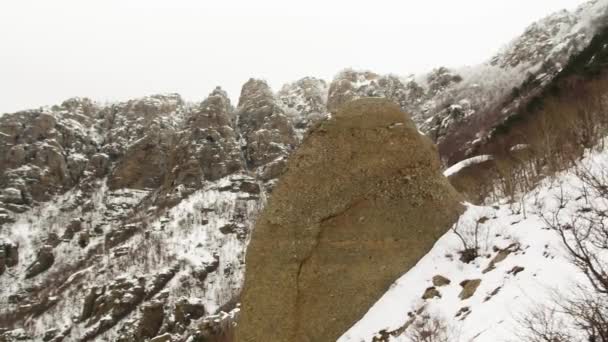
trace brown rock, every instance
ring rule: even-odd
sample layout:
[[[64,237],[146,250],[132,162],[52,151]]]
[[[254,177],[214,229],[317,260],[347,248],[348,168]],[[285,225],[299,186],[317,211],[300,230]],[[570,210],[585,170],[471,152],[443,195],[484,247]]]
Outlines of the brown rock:
[[[333,118],[316,127],[289,161],[287,171],[279,181],[255,229],[247,254],[247,270],[243,294],[243,306],[236,340],[242,342],[264,341],[283,342],[310,341],[334,341],[360,318],[397,278],[424,256],[440,236],[454,223],[462,209],[459,196],[440,173],[440,165],[435,148],[428,139],[420,135],[411,120],[395,105],[380,99],[363,99],[346,104]]]
[[[430,287],[426,289],[422,297],[422,299],[426,299],[424,300],[435,298],[441,298],[441,295],[439,291],[434,287]]]
[[[525,268],[520,266],[514,266],[511,270],[506,273],[514,275],[516,275],[521,272],[525,270]]]
[[[446,286],[444,285],[448,285],[452,282],[449,279],[440,275],[435,275],[432,279],[433,285],[437,287]]]
[[[473,296],[481,282],[481,279],[475,279],[471,280],[465,280],[460,283],[461,287],[464,287],[459,295],[459,298],[463,300],[467,299]]]

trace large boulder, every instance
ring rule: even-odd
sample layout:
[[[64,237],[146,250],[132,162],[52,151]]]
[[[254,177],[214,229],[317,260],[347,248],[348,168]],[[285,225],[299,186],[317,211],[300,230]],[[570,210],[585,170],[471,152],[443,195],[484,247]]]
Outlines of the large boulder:
[[[462,210],[459,196],[440,172],[440,164],[435,147],[428,139],[420,135],[410,118],[388,100],[370,98],[349,102],[333,118],[317,125],[289,161],[286,172],[279,181],[255,228],[247,254],[247,269],[242,297],[243,307],[237,332],[237,341],[309,342],[334,341],[360,318],[400,275],[408,271],[454,223]]]

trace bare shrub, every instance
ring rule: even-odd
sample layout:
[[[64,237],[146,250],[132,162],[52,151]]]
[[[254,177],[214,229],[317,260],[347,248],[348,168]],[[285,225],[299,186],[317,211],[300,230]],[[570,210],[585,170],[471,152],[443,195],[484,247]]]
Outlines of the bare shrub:
[[[457,223],[452,228],[452,232],[458,237],[462,244],[462,249],[458,252],[460,255],[460,260],[465,263],[469,263],[476,259],[480,254],[480,226],[488,220],[488,218],[484,216],[477,219],[472,225],[472,222],[468,222],[464,223],[459,219]]]
[[[437,316],[432,316],[428,314],[425,314],[416,319],[405,332],[406,340],[410,342],[449,342],[456,341],[457,339],[445,320]]]

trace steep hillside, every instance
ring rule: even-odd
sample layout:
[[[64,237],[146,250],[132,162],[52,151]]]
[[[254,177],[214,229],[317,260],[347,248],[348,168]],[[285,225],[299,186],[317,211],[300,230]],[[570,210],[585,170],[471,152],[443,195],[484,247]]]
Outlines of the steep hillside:
[[[449,232],[439,239],[431,251],[412,269],[395,282],[382,298],[350,329],[337,341],[418,341],[415,336],[426,331],[433,331],[433,341],[548,341],[531,331],[531,322],[540,334],[570,336],[564,339],[556,338],[549,341],[588,341],[583,328],[565,309],[568,302],[581,291],[592,298],[605,301],[604,293],[597,293],[585,272],[586,265],[577,264],[567,247],[574,245],[576,233],[593,232],[585,222],[596,223],[605,222],[606,194],[592,185],[591,179],[605,180],[608,163],[608,151],[602,148],[587,151],[584,158],[572,168],[547,179],[527,193],[519,193],[516,203],[505,199],[483,206],[468,205],[467,210]],[[606,246],[595,245],[594,239],[580,239],[586,249],[601,258],[597,261],[602,268],[606,261]],[[470,260],[462,257],[467,245],[478,249],[478,256]],[[602,306],[597,313],[604,316],[607,312]]]

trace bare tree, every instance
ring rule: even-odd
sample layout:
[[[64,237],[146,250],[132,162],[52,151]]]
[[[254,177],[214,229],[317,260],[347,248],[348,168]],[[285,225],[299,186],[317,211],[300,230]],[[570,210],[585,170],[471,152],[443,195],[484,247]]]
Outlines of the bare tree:
[[[570,341],[593,342],[608,342],[608,271],[606,256],[608,256],[608,171],[603,167],[578,166],[575,173],[581,184],[578,189],[581,195],[576,199],[585,203],[581,206],[568,206],[572,200],[568,199],[562,185],[557,196],[557,207],[547,214],[540,215],[547,226],[557,233],[565,250],[571,261],[587,278],[589,285],[580,284],[574,294],[554,300],[554,307],[550,309],[544,308],[542,312],[534,312],[522,321],[531,342],[555,342]],[[574,338],[565,332],[558,316],[564,317],[570,325],[584,336],[583,338]],[[566,214],[566,208],[571,209]],[[577,209],[572,213],[572,207]]]
[[[549,307],[541,305],[526,315],[519,319],[519,324],[523,327],[522,331],[517,334],[518,340],[529,342],[572,342],[574,339],[567,329],[564,329],[564,316],[557,306]]]
[[[460,260],[466,263],[469,263],[474,260],[479,256],[480,244],[479,238],[480,230],[480,225],[487,221],[487,217],[484,216],[476,220],[474,226],[469,223],[461,224],[460,219],[452,228],[453,233],[458,237],[462,244],[462,249],[458,252],[461,255]]]

